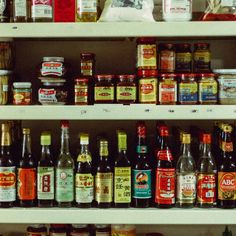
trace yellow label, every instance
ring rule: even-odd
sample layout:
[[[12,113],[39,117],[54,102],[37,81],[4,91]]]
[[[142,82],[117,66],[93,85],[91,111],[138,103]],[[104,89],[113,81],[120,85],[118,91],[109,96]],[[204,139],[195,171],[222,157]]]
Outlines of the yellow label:
[[[135,229],[121,229],[119,230],[112,228],[111,232],[111,236],[135,236],[136,234],[136,233]]]
[[[92,161],[92,159],[91,155],[87,154],[82,153],[84,154],[79,154],[77,160],[77,162],[83,162],[81,163],[90,162]]]
[[[194,60],[197,61],[201,61],[205,63],[209,63],[211,60],[211,55],[210,53],[206,51],[207,52],[195,52],[194,55]]]
[[[139,82],[139,102],[143,103],[147,102],[156,103],[157,101],[157,79],[149,78],[151,79],[146,78],[144,79],[140,79]]]
[[[198,87],[197,83],[180,83],[179,86],[180,91],[183,92],[188,91],[186,92],[193,93],[197,93],[198,91]]]
[[[109,100],[113,101],[114,99],[114,87],[95,87],[95,93],[94,95],[95,101],[109,101]]]
[[[135,101],[136,99],[136,87],[132,86],[117,86],[117,100],[126,100]]]
[[[118,132],[118,149],[121,150],[127,150],[127,134],[125,132],[119,131]]]
[[[156,45],[154,44],[152,45],[138,45],[137,54],[138,52],[137,61],[137,67],[156,67],[157,65],[156,57],[157,59],[156,52]]]
[[[114,176],[114,198],[115,196],[114,202],[117,203],[130,203],[131,201],[131,167],[115,167]]]

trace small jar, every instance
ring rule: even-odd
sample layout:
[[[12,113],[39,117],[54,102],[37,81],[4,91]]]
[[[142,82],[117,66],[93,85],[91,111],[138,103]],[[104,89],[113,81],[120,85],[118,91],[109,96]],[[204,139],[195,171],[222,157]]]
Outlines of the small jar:
[[[96,77],[96,81],[94,87],[94,102],[97,103],[114,103],[115,99],[115,91],[114,76],[112,75],[97,75]]]
[[[95,67],[95,54],[91,53],[82,53],[80,54],[81,60],[81,76],[88,76],[92,77],[94,75]]]
[[[49,232],[49,236],[67,236],[68,231],[67,226],[68,225],[60,224],[51,224],[50,227]]]
[[[159,44],[159,70],[163,73],[174,73],[175,71],[175,59],[176,57],[175,48],[174,44],[168,43],[164,43],[166,44]]]
[[[95,224],[95,236],[110,236],[111,234],[111,229],[110,225],[97,224],[96,226]]]
[[[177,44],[176,47],[176,65],[175,67],[176,73],[191,73],[192,71],[192,57],[191,44],[185,43],[181,44]]]
[[[175,105],[177,102],[177,85],[176,74],[162,74],[158,77],[160,78],[159,85],[159,104],[162,105]]]
[[[89,79],[87,78],[77,78],[79,79],[75,79],[75,85],[74,89],[75,95],[75,100],[74,98],[75,105],[88,105],[89,103]]]
[[[13,71],[1,70],[0,71],[0,105],[6,105],[8,103],[9,97],[9,84],[11,80],[12,72]]]
[[[76,21],[79,22],[96,22],[98,18],[98,5],[97,0],[89,0],[91,1],[85,0],[77,0],[76,3]]]
[[[117,103],[128,104],[135,103],[137,98],[137,88],[135,80],[136,76],[134,75],[118,75],[118,80],[116,90]]]
[[[86,224],[72,224],[72,228],[70,232],[70,236],[90,236],[89,226]]]
[[[111,226],[111,236],[136,236],[136,227],[133,225],[117,224],[115,224]]]
[[[43,224],[39,224],[35,225],[31,225],[28,227],[27,228],[27,236],[36,236],[34,235],[41,236],[47,236],[47,229],[45,225]]]
[[[157,68],[157,55],[156,51],[157,51],[155,38],[138,38],[137,41],[137,69],[140,70],[146,70],[151,69],[156,70]]]
[[[193,55],[194,71],[196,73],[210,73],[211,71],[211,59],[210,44],[206,43],[197,43],[195,44],[194,45],[194,51]]]
[[[215,104],[217,103],[218,91],[218,84],[215,78],[215,74],[209,73],[211,74],[199,74],[197,75],[199,83],[199,94],[198,96],[200,105],[201,104]]]
[[[157,70],[139,70],[138,73],[139,78],[138,85],[139,99],[139,103],[146,103],[153,104],[157,104],[157,85],[158,81],[157,76]]]
[[[31,13],[32,21],[35,22],[52,22],[53,20],[53,1],[51,0],[42,0],[34,1],[36,0],[31,0]]]
[[[32,103],[32,90],[31,86],[32,86],[31,82],[17,82],[13,83],[13,104],[16,105],[31,105]]]
[[[0,46],[0,70],[12,70],[13,68],[13,46],[12,42],[7,41],[3,41],[3,39],[1,39]]]

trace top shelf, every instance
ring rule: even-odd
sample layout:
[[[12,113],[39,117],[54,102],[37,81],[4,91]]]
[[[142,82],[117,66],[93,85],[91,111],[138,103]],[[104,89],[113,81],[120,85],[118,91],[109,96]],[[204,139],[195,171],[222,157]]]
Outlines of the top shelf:
[[[114,22],[92,23],[6,23],[0,24],[0,38],[89,38],[122,37],[135,37],[144,36],[167,37],[236,37],[236,22],[221,22],[155,22],[151,23],[141,22]]]

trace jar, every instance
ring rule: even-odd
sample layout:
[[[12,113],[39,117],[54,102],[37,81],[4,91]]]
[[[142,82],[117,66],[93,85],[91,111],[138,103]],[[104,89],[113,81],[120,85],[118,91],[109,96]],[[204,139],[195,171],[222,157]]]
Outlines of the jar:
[[[68,93],[67,89],[66,88],[65,83],[59,82],[55,83],[49,82],[44,82],[42,88],[39,88],[38,93],[38,100],[40,104],[45,105],[64,105],[67,103]]]
[[[2,23],[9,22],[10,20],[11,6],[10,2],[5,0],[6,1],[1,1],[0,4],[1,4],[0,9],[0,23]]]
[[[13,83],[13,104],[16,105],[31,105],[32,103],[32,90],[31,86],[32,86],[31,82],[17,82]]]
[[[49,232],[49,236],[67,236],[67,230],[68,232],[67,225],[61,224],[51,224],[50,227]]]
[[[115,99],[115,85],[113,81],[114,80],[114,76],[112,75],[97,75],[96,77],[96,81],[94,87],[94,102],[97,103],[114,103]]]
[[[6,41],[2,41],[2,39],[1,38],[0,47],[0,70],[12,70],[13,68],[13,47],[12,42]]]
[[[35,22],[52,22],[53,20],[53,1],[51,0],[31,0],[31,13],[32,21]]]
[[[197,75],[199,83],[199,94],[198,96],[200,105],[201,104],[215,104],[217,103],[218,91],[218,84],[215,78],[215,74],[211,73],[209,74],[199,74]]]
[[[25,22],[29,21],[30,17],[31,0],[13,0],[13,21],[16,22]]]
[[[157,71],[155,70],[139,70],[138,73],[139,78],[138,85],[139,99],[139,103],[144,103],[157,104],[157,85],[158,81],[157,76]]]
[[[158,77],[160,77],[159,88],[159,104],[162,105],[175,105],[177,102],[177,85],[176,74],[162,74]]]
[[[91,1],[85,0],[76,0],[76,21],[79,22],[96,22],[98,18],[98,4],[97,0],[89,0]]]
[[[110,225],[96,224],[98,225],[95,225],[96,230],[95,231],[95,236],[110,236],[111,234],[111,230]]]
[[[157,51],[155,38],[138,38],[137,41],[137,69],[140,70],[152,69],[155,70],[157,69],[157,55],[156,51]]]
[[[75,95],[75,100],[74,98],[75,105],[88,105],[89,101],[89,79],[87,78],[77,78],[79,79],[75,79],[75,85],[74,89]]]
[[[13,71],[1,70],[0,71],[0,105],[6,105],[8,103],[9,97],[9,84],[11,80],[12,72]]]
[[[174,44],[166,43],[168,44],[159,44],[159,70],[164,73],[174,73],[175,69],[175,56],[176,58],[175,52],[175,48]]]
[[[135,236],[136,234],[136,229],[134,225],[116,224],[115,224],[111,226],[111,236]]]
[[[177,73],[191,73],[192,71],[192,57],[191,44],[185,43],[181,44],[177,44],[176,47],[176,64],[175,69]]]
[[[128,104],[135,103],[137,98],[137,88],[135,80],[136,76],[134,75],[118,75],[118,80],[116,90],[117,103]]]
[[[47,236],[47,229],[45,225],[43,224],[38,224],[36,225],[31,225],[28,227],[27,228],[27,236]]]
[[[199,73],[207,73],[211,72],[211,59],[210,44],[206,43],[198,43],[194,44],[194,51],[193,58],[194,68],[194,72]]]
[[[180,77],[178,87],[178,100],[179,104],[184,104],[182,105],[191,104],[197,104],[198,102],[198,84],[195,77],[195,74],[180,74],[179,77]]]
[[[87,224],[72,224],[72,229],[70,233],[70,236],[90,236],[89,227]]]
[[[95,68],[95,54],[91,53],[82,53],[80,54],[81,60],[81,76],[91,76],[91,78],[94,74]]]

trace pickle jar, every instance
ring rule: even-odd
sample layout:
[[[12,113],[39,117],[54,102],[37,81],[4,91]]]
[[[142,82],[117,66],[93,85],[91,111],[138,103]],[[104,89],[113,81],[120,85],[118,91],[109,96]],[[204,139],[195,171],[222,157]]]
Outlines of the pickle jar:
[[[14,71],[0,70],[0,105],[6,105],[8,103],[9,97],[9,85],[11,82],[11,80],[13,72]]]
[[[89,78],[77,78],[79,79],[75,79],[75,84],[74,88],[75,96],[75,100],[74,98],[75,105],[88,105],[89,103]]]
[[[175,62],[176,56],[175,49],[175,45],[170,43],[165,43],[163,44],[159,44],[159,70],[163,73],[174,73],[175,71]]]
[[[13,85],[13,104],[16,105],[31,105],[32,103],[32,83],[30,82],[14,82]]]
[[[118,80],[116,88],[116,91],[117,103],[128,104],[135,103],[137,98],[137,94],[136,77],[135,75],[118,75]]]
[[[176,47],[176,64],[175,69],[176,73],[191,73],[192,71],[192,57],[191,44],[185,43],[181,44],[177,44]]]
[[[91,1],[85,0],[76,0],[76,21],[79,22],[96,22],[98,18],[98,0],[89,0]]]
[[[82,53],[80,54],[81,60],[81,76],[88,76],[92,77],[94,75],[95,67],[95,54],[91,53]]]

